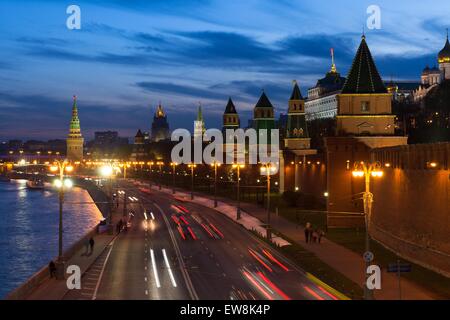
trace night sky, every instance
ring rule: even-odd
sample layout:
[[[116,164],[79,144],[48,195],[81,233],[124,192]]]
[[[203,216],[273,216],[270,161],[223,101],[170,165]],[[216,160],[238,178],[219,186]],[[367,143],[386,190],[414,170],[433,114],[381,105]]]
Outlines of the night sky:
[[[98,130],[118,130],[122,136],[133,136],[138,128],[149,131],[156,106],[160,100],[167,112],[171,129],[182,127],[192,128],[199,100],[203,106],[207,127],[221,128],[221,119],[228,97],[232,97],[245,125],[263,88],[279,113],[286,111],[293,78],[297,79],[304,93],[330,69],[330,48],[334,47],[338,71],[346,77],[368,16],[365,9],[374,3],[381,7],[381,30],[366,30],[367,41],[383,78],[419,81],[421,72],[426,64],[434,66],[438,52],[444,46],[446,30],[450,25],[450,0],[430,1],[349,1],[252,0],[240,1],[187,0],[107,1],[0,1],[0,140],[13,138],[34,139],[64,138],[67,133],[73,95],[77,94],[82,130],[88,139]],[[69,30],[66,26],[66,9],[71,3],[81,7],[81,30]]]

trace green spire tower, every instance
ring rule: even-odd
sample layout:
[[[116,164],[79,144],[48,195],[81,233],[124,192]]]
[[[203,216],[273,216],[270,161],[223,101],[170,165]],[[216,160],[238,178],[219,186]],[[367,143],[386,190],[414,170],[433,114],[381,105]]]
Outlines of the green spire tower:
[[[286,138],[309,138],[306,122],[305,113],[305,102],[303,98],[299,87],[295,79],[292,93],[288,103],[288,114],[287,127]]]
[[[203,118],[201,105],[199,105],[198,109],[197,118],[195,122],[194,120],[194,138],[199,137],[199,138],[203,137],[203,135],[205,131],[205,124]]]
[[[258,144],[260,135],[259,130],[263,129],[267,129],[268,138],[268,142],[270,145],[270,136],[271,130],[276,128],[275,127],[274,108],[272,104],[263,90],[263,91],[257,103],[254,108],[254,121],[253,125],[255,130],[257,130],[258,134]]]
[[[70,123],[70,129],[68,137],[66,141],[67,143],[67,159],[73,161],[81,161],[83,158],[83,152],[84,140],[81,133],[80,122],[78,115],[77,98],[76,96],[73,96],[72,117]]]

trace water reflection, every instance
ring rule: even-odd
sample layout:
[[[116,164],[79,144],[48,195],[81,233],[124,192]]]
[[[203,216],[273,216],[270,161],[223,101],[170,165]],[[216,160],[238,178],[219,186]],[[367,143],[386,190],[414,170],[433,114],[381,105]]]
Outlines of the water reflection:
[[[43,190],[31,190],[26,188],[25,181],[15,181],[10,183],[0,182],[0,265],[0,298],[46,264],[57,255],[58,248],[58,221],[59,217],[58,204],[58,193],[51,189]],[[95,226],[102,217],[99,211],[86,191],[79,188],[73,188],[66,195],[66,203],[64,209],[64,232],[63,236],[65,249],[76,242],[80,237]],[[81,202],[85,204],[76,204]]]

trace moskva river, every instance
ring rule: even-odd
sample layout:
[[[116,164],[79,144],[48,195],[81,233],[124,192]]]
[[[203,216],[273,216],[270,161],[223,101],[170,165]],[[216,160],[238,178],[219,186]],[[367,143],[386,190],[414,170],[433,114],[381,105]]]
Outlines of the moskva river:
[[[13,180],[9,182],[0,182],[0,298],[4,298],[6,294],[18,286],[41,268],[48,265],[49,261],[57,256],[58,250],[58,239],[59,211],[58,193],[49,185],[45,190],[33,190],[26,188],[26,180]],[[102,215],[96,206],[87,191],[75,187],[66,194],[63,216],[64,228],[63,240],[65,250],[101,221]]]

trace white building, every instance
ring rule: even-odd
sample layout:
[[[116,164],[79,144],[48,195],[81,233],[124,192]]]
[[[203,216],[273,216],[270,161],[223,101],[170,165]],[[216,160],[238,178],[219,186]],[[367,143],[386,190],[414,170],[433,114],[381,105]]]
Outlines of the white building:
[[[445,80],[450,80],[450,43],[448,37],[448,31],[447,36],[446,42],[443,49],[439,52],[438,57],[438,61],[439,67],[430,68],[427,66],[423,71],[421,77],[421,83],[419,87],[414,91],[414,101],[420,101],[425,98],[429,91],[440,84]]]
[[[334,61],[334,53],[332,49],[332,64],[331,69],[324,78],[318,80],[316,86],[308,90],[308,96],[305,105],[305,112],[306,120],[310,121],[318,119],[333,118],[337,115],[337,96],[341,91],[346,79],[338,74]]]

